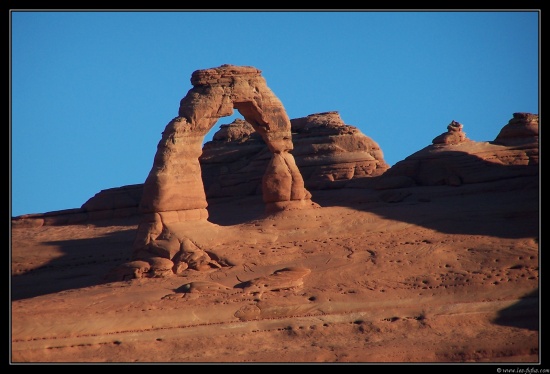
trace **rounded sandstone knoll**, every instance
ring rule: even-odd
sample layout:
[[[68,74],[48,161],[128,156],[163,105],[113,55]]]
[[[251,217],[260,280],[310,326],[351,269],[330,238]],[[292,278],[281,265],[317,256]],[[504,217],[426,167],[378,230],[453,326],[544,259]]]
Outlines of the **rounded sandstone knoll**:
[[[313,189],[337,188],[337,182],[358,178],[380,176],[389,169],[389,165],[385,162],[381,148],[373,139],[363,134],[357,127],[345,124],[338,111],[331,111],[312,114],[305,117],[292,119],[291,123],[295,148],[292,152],[301,171],[306,181],[306,187]]]
[[[344,123],[337,111],[312,114],[301,118],[291,119],[292,140],[294,147],[292,154],[304,180],[305,187],[309,190],[315,190],[336,188],[349,179],[378,176],[384,173],[389,167],[378,144],[355,127]],[[262,174],[269,163],[270,155],[265,148],[265,143],[249,123],[241,119],[236,119],[232,123],[221,125],[219,131],[214,134],[213,140],[204,144],[200,160],[204,184],[207,197],[222,197],[260,194]]]
[[[539,115],[529,113],[519,112],[513,114],[513,118],[509,120],[508,124],[503,127],[495,139],[494,143],[510,146],[530,146],[536,143],[538,146],[539,138]]]
[[[265,149],[265,143],[260,136],[249,123],[242,119],[237,118],[232,123],[220,125],[220,129],[214,134],[212,140],[204,144],[203,149],[203,153],[201,156],[201,162],[205,157],[205,151],[210,149],[215,142],[225,143],[229,146],[232,142],[241,143],[241,144],[250,141],[254,141],[260,148]],[[214,154],[211,156],[216,156],[215,152],[209,152]],[[236,152],[230,152],[233,154]]]
[[[514,117],[503,128],[494,142],[478,142],[467,139],[462,131],[463,125],[453,120],[448,127],[449,131],[434,139],[434,143],[398,162],[379,178],[373,186],[378,189],[409,187],[413,185],[431,186],[436,185],[448,185],[455,186],[466,184],[488,182],[503,179],[538,175],[538,115],[526,113],[514,113]]]

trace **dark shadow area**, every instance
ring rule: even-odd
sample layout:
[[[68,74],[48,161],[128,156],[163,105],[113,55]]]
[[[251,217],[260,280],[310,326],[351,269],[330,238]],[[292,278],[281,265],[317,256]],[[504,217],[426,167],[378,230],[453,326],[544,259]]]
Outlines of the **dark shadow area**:
[[[265,217],[265,205],[261,195],[252,195],[254,196],[249,196],[230,198],[216,198],[208,199],[208,206],[207,208],[209,215],[208,221],[223,226],[231,226],[260,219]]]
[[[250,128],[243,128],[239,129],[247,134],[243,138],[242,142],[229,141],[234,135],[230,135],[230,124],[221,124],[212,141],[206,142],[203,146],[203,152],[199,159],[201,167],[201,176],[208,204],[209,220],[213,223],[224,226],[238,224],[261,218],[265,208],[262,197],[262,178],[272,157],[267,145],[257,131]],[[236,126],[243,125],[248,123],[241,120]]]
[[[56,247],[59,251],[60,255],[41,266],[35,267],[31,264],[37,260],[30,257],[24,264],[19,260],[12,259],[12,272],[10,288],[12,301],[29,298],[74,289],[98,285],[104,283],[103,279],[110,270],[131,259],[132,251],[132,246],[136,233],[135,229],[113,232],[97,238],[90,238],[61,241],[55,241],[40,243],[40,245]]]
[[[381,176],[319,182],[318,171],[300,164],[300,158],[295,159],[304,178],[305,186],[312,194],[312,200],[323,207],[340,206],[375,213],[385,218],[423,226],[443,233],[479,235],[513,238],[538,236],[540,210],[539,187],[539,165],[506,165],[487,161],[466,152],[446,151],[421,157],[416,154],[396,164]],[[261,182],[262,174],[269,160],[261,151],[261,147],[242,146],[242,151],[235,149],[227,160],[227,169],[234,172],[228,174],[221,167],[221,162],[203,165],[203,182],[207,192],[208,208],[211,222],[222,225],[232,225],[262,218]],[[232,185],[239,186],[232,191],[221,191],[218,186],[227,184],[228,178],[232,178]],[[210,197],[208,190],[214,195],[236,193],[231,197]],[[234,209],[227,203],[240,201],[241,205]]]
[[[103,219],[93,220],[89,221],[89,225],[90,224],[96,227],[101,227],[122,226],[134,229],[141,222],[142,218],[141,213],[137,212],[125,217],[119,217]]]
[[[493,321],[494,323],[499,325],[519,328],[537,331],[539,330],[539,322],[540,318],[539,311],[539,288],[524,296],[521,300],[507,308],[504,309],[499,312],[497,317]]]
[[[127,226],[134,226],[138,225],[142,218],[137,205],[127,208],[117,209],[115,208],[111,209],[88,211],[82,208],[78,208],[58,211],[53,211],[44,213],[26,214],[21,216],[13,217],[11,223],[13,228],[36,228],[42,226],[67,226],[92,225],[96,227]],[[139,191],[141,195],[142,190],[140,187]]]
[[[374,213],[384,218],[419,225],[442,233],[492,236],[504,238],[522,238],[527,237],[538,238],[540,225],[540,185],[538,165],[519,165],[509,166],[491,163],[469,154],[461,152],[442,152],[438,156],[438,161],[431,160],[430,164],[423,166],[421,161],[410,161],[410,164],[397,164],[381,176],[349,180],[338,189],[312,190],[312,200],[324,207],[341,206]]]
[[[189,283],[187,283],[175,289],[173,289],[173,292],[178,293],[190,293],[191,291],[191,284]]]

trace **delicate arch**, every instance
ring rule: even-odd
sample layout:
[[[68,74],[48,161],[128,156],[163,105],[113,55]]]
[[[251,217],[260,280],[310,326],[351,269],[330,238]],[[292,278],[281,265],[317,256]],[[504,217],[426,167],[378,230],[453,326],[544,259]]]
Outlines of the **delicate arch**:
[[[206,196],[202,179],[199,158],[201,154],[204,137],[220,118],[231,115],[236,108],[262,137],[272,154],[271,160],[267,167],[262,180],[263,199],[266,204],[266,211],[270,212],[291,209],[299,209],[317,206],[310,200],[311,194],[305,189],[303,178],[290,151],[293,149],[290,121],[281,102],[267,86],[260,70],[245,66],[223,65],[216,68],[195,71],[190,79],[193,87],[181,101],[178,116],[168,123],[158,144],[152,168],[144,184],[140,208],[144,218],[138,228],[138,234],[134,245],[137,251],[146,248],[158,247],[154,242],[159,239],[165,228],[165,223],[199,220],[206,220],[208,217]],[[178,248],[168,249],[164,257],[172,258],[171,252],[177,252]]]

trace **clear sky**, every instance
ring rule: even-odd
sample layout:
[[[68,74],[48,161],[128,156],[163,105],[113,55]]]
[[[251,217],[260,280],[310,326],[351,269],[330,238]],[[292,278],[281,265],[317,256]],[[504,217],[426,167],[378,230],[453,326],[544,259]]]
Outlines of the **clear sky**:
[[[193,71],[227,64],[253,66],[261,70],[268,86],[281,101],[291,119],[328,111],[338,111],[346,124],[355,126],[380,145],[386,162],[392,165],[427,146],[455,120],[463,124],[467,137],[476,141],[492,141],[515,112],[540,113],[540,11],[263,11],[171,11],[14,11],[10,12],[11,47],[10,186],[11,216],[78,208],[101,190],[144,182],[152,166],[157,145],[168,122],[178,115],[179,102],[191,88],[190,78]],[[241,117],[236,110],[234,116],[221,118],[204,140],[209,141],[220,125]]]

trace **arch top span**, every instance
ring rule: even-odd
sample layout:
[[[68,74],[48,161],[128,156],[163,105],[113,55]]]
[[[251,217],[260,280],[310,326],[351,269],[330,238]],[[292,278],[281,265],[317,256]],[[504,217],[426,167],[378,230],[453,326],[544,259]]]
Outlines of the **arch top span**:
[[[235,108],[246,119],[263,138],[272,153],[276,153],[293,150],[290,120],[281,102],[269,88],[259,69],[248,66],[238,66],[225,64],[219,67],[194,71],[191,77],[192,88],[184,98],[180,101],[179,116],[183,117],[189,122],[189,126],[198,133],[206,135],[220,118],[232,115]]]

